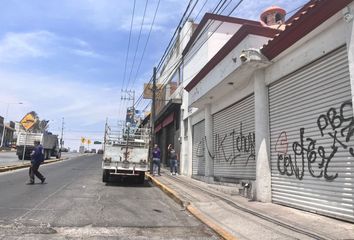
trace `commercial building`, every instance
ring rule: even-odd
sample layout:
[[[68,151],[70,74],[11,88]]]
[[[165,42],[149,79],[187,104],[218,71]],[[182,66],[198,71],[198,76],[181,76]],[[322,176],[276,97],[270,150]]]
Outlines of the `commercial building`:
[[[167,143],[177,143],[180,156],[180,173],[210,183],[234,183],[244,196],[257,201],[272,202],[354,222],[354,114],[353,110],[354,92],[354,5],[352,0],[333,1],[329,0],[316,1],[311,0],[285,22],[286,11],[278,7],[267,8],[260,16],[260,22],[211,14],[206,14],[198,25],[188,22],[192,26],[187,43],[175,45],[180,47],[179,65],[169,76],[179,76],[176,85],[164,99],[166,103],[158,114],[155,129],[161,149],[165,149]],[[166,82],[174,79],[170,77]]]

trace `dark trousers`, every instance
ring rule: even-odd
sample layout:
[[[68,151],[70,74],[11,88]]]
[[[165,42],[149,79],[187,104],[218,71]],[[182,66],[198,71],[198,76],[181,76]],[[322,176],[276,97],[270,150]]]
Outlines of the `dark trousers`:
[[[41,163],[31,163],[31,167],[29,168],[29,172],[30,182],[34,183],[35,177],[33,176],[37,176],[37,178],[38,178],[42,181],[44,178],[42,174],[38,171],[40,164]]]

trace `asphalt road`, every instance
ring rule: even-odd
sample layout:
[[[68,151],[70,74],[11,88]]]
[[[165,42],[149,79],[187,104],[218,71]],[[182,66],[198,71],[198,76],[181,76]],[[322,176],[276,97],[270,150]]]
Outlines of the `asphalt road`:
[[[19,161],[18,157],[14,151],[10,151],[12,152],[0,152],[0,165],[3,164],[8,163],[17,162]],[[63,152],[62,155],[64,157],[72,157],[79,156],[79,153],[73,153]],[[55,157],[51,157],[51,159],[55,159]],[[25,162],[28,162],[28,160],[25,160]]]
[[[25,185],[28,170],[24,169],[0,174],[0,239],[114,239],[215,239],[219,238],[212,231],[188,213],[156,187],[145,181],[145,185],[136,185],[132,179],[124,179],[107,185],[101,182],[101,171],[100,167],[102,155],[93,155],[89,156],[83,156],[60,162],[41,166],[40,170],[47,178],[47,184]]]
[[[17,161],[18,159],[17,154],[16,156],[16,152],[0,152],[0,163],[3,162],[8,162]]]

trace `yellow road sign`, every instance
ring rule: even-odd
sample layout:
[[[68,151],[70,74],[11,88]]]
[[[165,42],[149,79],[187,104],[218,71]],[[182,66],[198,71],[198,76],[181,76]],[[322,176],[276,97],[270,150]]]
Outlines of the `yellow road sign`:
[[[29,114],[26,114],[20,122],[20,123],[27,131],[32,128],[35,124],[36,123],[36,119],[32,114],[28,113]]]
[[[86,140],[84,137],[81,137],[81,143],[84,144]]]
[[[87,144],[91,144],[91,140],[88,139],[87,142]]]

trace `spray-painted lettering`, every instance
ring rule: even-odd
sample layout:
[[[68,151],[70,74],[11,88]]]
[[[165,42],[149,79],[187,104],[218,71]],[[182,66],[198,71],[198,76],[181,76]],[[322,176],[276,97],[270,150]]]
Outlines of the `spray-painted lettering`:
[[[317,120],[317,126],[320,133],[319,137],[324,138],[329,137],[332,141],[331,145],[327,146],[323,146],[318,144],[316,139],[305,137],[305,128],[300,128],[300,140],[292,143],[292,154],[288,152],[288,144],[286,132],[282,132],[279,136],[275,148],[275,150],[278,154],[277,166],[280,174],[290,176],[294,175],[297,179],[302,180],[306,170],[313,178],[324,178],[328,181],[332,181],[338,177],[338,173],[329,174],[332,159],[333,159],[340,148],[342,148],[348,152],[350,156],[354,156],[353,146],[348,144],[351,140],[354,134],[354,120],[351,101],[346,101],[340,106],[338,111],[334,108],[329,109],[326,114],[321,114]]]
[[[240,123],[240,128],[237,132],[234,128],[230,133],[220,134],[216,134],[213,136],[214,140],[214,154],[211,153],[208,142],[206,137],[200,140],[197,146],[196,152],[196,156],[200,158],[204,158],[206,149],[208,154],[212,159],[216,159],[219,161],[223,160],[231,165],[235,163],[246,155],[246,159],[244,165],[247,166],[250,160],[255,160],[255,134],[253,133],[243,134],[242,123]],[[231,151],[229,149],[230,145],[232,146]]]

